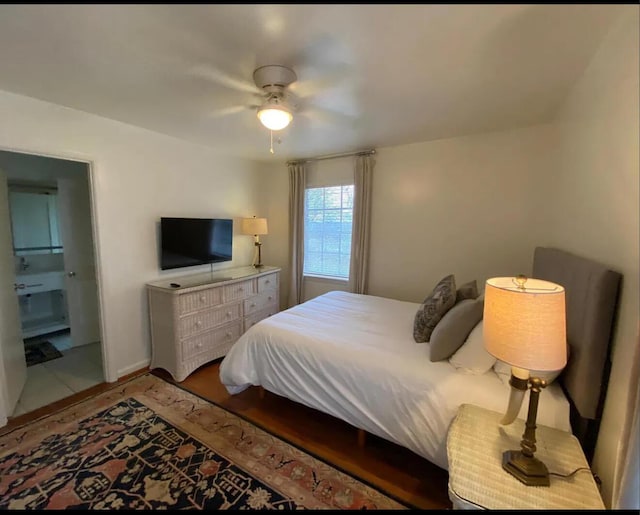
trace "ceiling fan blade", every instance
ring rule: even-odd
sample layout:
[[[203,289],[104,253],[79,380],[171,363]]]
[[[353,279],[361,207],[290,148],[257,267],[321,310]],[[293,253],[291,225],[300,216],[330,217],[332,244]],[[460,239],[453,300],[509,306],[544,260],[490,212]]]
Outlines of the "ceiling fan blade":
[[[193,68],[191,71],[194,75],[207,79],[229,88],[251,93],[260,94],[264,93],[253,83],[242,79],[236,78],[211,65],[201,65]]]
[[[336,88],[318,95],[300,100],[298,104],[298,111],[302,113],[307,112],[311,116],[328,123],[351,123],[362,115],[359,103],[352,90],[341,88]]]
[[[237,105],[224,108],[216,109],[209,112],[206,114],[210,117],[217,118],[231,115],[239,113],[244,111],[255,110],[256,106],[250,105]]]
[[[349,87],[349,66],[345,63],[331,66],[329,70],[315,78],[310,78],[294,82],[289,86],[289,90],[301,98],[307,98],[337,87]],[[310,73],[304,76],[310,76]]]
[[[304,117],[311,121],[329,125],[335,125],[355,127],[358,121],[358,116],[354,114],[342,112],[335,110],[313,106],[307,106],[298,113],[299,115]]]

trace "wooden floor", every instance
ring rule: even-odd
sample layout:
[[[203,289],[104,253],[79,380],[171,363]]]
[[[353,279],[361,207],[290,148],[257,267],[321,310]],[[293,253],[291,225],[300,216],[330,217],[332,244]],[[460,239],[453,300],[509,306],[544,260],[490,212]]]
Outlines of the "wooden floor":
[[[447,493],[448,473],[405,448],[369,434],[363,447],[358,446],[357,429],[335,418],[268,392],[261,398],[259,388],[253,387],[237,395],[231,396],[219,381],[219,360],[200,368],[181,383],[175,383],[169,374],[160,369],[153,370],[154,374],[191,392],[215,403],[373,486],[408,504],[421,509],[451,509]],[[9,424],[0,430],[1,434],[113,387],[116,383],[105,383],[30,413],[9,419]],[[119,384],[133,377],[149,370],[145,369],[121,378]]]
[[[219,360],[199,369],[178,385],[215,403],[373,486],[400,500],[422,509],[451,509],[447,493],[448,473],[442,469],[404,448],[367,433],[364,447],[358,447],[356,428],[333,417],[268,392],[260,399],[260,388],[252,387],[239,394],[231,396],[219,380]],[[174,382],[169,374],[159,368],[153,373],[170,382]]]

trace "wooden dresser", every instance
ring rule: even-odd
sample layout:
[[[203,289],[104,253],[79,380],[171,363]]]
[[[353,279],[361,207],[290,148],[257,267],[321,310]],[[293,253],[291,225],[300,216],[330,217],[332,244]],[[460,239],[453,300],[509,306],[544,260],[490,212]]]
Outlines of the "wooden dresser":
[[[185,275],[147,283],[151,329],[152,355],[150,367],[166,369],[176,381],[182,381],[197,368],[210,361],[224,356],[239,337],[250,327],[259,321],[279,311],[279,268],[265,266],[258,268],[247,266],[194,275]]]

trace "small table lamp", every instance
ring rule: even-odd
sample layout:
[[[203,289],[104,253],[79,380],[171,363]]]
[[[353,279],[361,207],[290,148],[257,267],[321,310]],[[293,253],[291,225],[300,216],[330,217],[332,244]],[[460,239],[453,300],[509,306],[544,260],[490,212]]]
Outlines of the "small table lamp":
[[[264,265],[261,262],[261,246],[262,244],[259,239],[259,236],[268,234],[267,218],[256,218],[255,216],[252,218],[244,218],[242,221],[242,225],[241,229],[243,234],[248,235],[254,235],[255,239],[254,245],[257,247],[258,253],[258,257],[257,264],[255,261],[255,256],[253,266],[258,269]]]
[[[564,287],[551,282],[518,276],[493,278],[486,281],[483,321],[484,344],[489,353],[501,360],[519,369],[542,371],[553,371],[562,369],[567,362],[566,349],[565,295]],[[545,465],[535,457],[535,430],[539,395],[546,382],[539,377],[531,377],[523,382],[524,389],[530,385],[530,399],[527,418],[520,451],[512,450],[505,451],[503,455],[503,468],[525,484],[531,486],[549,486],[549,474]]]

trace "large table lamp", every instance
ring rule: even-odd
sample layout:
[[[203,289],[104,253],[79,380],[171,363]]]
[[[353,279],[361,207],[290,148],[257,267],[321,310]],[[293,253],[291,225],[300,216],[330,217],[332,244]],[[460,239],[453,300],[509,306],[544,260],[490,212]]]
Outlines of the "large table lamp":
[[[257,262],[254,256],[253,267],[258,268],[265,266],[261,262],[261,247],[262,243],[260,241],[259,236],[268,234],[267,218],[256,218],[255,216],[252,218],[243,218],[241,229],[243,234],[248,235],[252,235],[256,238],[254,244],[257,249]]]
[[[496,358],[525,371],[556,371],[562,369],[567,362],[565,308],[565,291],[563,287],[552,282],[518,276],[487,279],[485,290],[483,334],[485,347]],[[530,392],[528,413],[520,450],[506,450],[503,455],[503,468],[526,485],[533,486],[549,486],[549,474],[546,465],[534,456],[536,450],[535,430],[539,396],[546,383],[542,378],[532,376],[522,381],[524,389],[529,388]],[[512,374],[512,385],[519,380]]]

